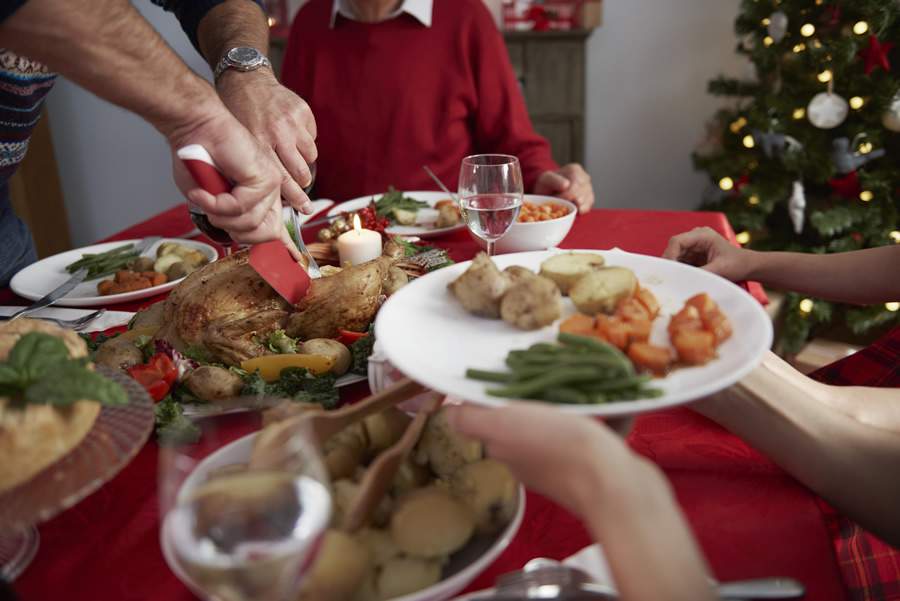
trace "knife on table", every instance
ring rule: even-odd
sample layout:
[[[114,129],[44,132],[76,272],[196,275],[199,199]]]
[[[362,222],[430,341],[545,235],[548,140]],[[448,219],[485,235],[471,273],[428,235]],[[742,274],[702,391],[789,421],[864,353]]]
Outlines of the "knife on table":
[[[313,270],[318,273],[318,266],[301,240],[298,248],[307,260],[310,267],[310,274],[295,261],[280,239],[264,243],[253,245],[249,253],[249,263],[254,270],[286,300],[293,305],[303,298],[310,287]],[[233,186],[218,169],[208,152],[202,145],[192,144],[177,150],[176,154],[182,161],[198,185],[211,194],[215,195],[230,192]]]
[[[11,315],[8,319],[10,321],[26,316],[46,307],[51,306],[70,292],[81,283],[84,281],[88,273],[88,268],[83,268],[78,270],[64,282],[46,295],[31,305]],[[143,239],[134,245],[139,256],[143,256],[145,252],[161,239],[159,236],[152,236]]]

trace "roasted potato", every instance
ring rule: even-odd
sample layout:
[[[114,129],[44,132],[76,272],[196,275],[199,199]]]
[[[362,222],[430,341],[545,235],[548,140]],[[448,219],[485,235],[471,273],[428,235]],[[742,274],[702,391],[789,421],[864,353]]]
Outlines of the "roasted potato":
[[[333,360],[331,371],[335,376],[340,376],[346,373],[349,369],[352,363],[352,357],[348,348],[342,343],[332,339],[324,338],[316,338],[302,343],[299,347],[298,352],[305,354],[320,355],[328,357]]]
[[[621,300],[634,294],[637,287],[637,279],[631,270],[621,267],[605,267],[590,272],[582,276],[569,290],[569,295],[573,302],[580,312],[589,315],[600,313],[612,313]]]
[[[470,266],[461,276],[449,284],[448,288],[467,311],[475,315],[491,318],[500,318],[500,300],[511,285],[510,275],[501,272],[486,253],[479,253]]]
[[[484,534],[492,534],[498,532],[511,521],[517,508],[518,484],[509,469],[503,464],[490,459],[485,459],[462,467],[450,479],[450,492],[468,507],[475,519],[477,532]]]
[[[409,282],[409,276],[401,269],[393,266],[389,268],[387,276],[384,281],[383,286],[383,291],[386,296],[389,296],[393,294]]]
[[[185,385],[196,398],[205,401],[216,401],[234,397],[240,394],[244,386],[243,379],[238,375],[222,367],[207,365],[196,368],[190,372],[184,380]]]
[[[324,460],[330,476],[333,481],[343,478],[351,478],[365,457],[368,444],[367,435],[362,423],[358,422],[349,426],[326,441],[323,447]]]
[[[543,277],[534,276],[523,278],[511,286],[501,300],[500,310],[502,319],[508,323],[524,330],[534,330],[551,324],[561,316],[562,306],[562,296],[557,286],[553,281]]]
[[[174,253],[165,254],[159,257],[155,262],[153,266],[153,271],[164,274],[174,265],[178,263],[182,263],[183,260],[181,256]]]
[[[601,255],[589,253],[567,253],[553,256],[542,263],[540,269],[540,275],[550,279],[556,283],[563,295],[568,295],[571,289],[582,276],[604,266],[605,260]]]
[[[483,447],[479,441],[466,438],[456,432],[449,424],[446,417],[446,410],[442,409],[430,417],[416,449],[420,464],[427,464],[435,474],[441,477],[449,477],[464,465],[483,459]]]
[[[435,228],[443,228],[455,226],[461,222],[461,216],[459,208],[454,203],[449,203],[438,206],[438,217],[435,223]]]
[[[347,513],[352,506],[359,493],[359,484],[347,478],[342,478],[332,482],[332,500],[333,504],[332,523],[336,527],[340,527]]]
[[[350,601],[372,570],[372,560],[368,548],[358,540],[351,536],[338,530],[330,529],[324,535],[317,555],[310,571],[304,581],[301,590],[300,599],[311,601]]]
[[[398,442],[409,425],[411,418],[405,413],[395,408],[390,408],[384,411],[366,417],[363,422],[367,434],[369,450],[375,453],[385,450]]]
[[[385,530],[372,528],[365,528],[355,534],[356,538],[368,548],[374,564],[377,566],[382,566],[390,560],[401,555],[402,552],[392,538],[389,532]]]
[[[390,522],[390,530],[392,538],[402,552],[408,555],[424,558],[439,558],[455,552],[466,544],[474,532],[475,524],[471,513],[467,507],[441,487],[430,486],[411,493],[400,500]]]
[[[155,261],[151,257],[141,256],[133,260],[127,264],[128,269],[137,272],[145,272],[153,269]]]
[[[165,272],[166,276],[169,281],[174,281],[187,276],[190,272],[189,270],[183,261],[178,261],[170,266]]]
[[[392,494],[398,498],[416,489],[423,487],[430,481],[431,477],[427,468],[419,465],[408,459],[401,464],[396,473],[391,488]]]
[[[441,580],[441,562],[437,560],[429,560],[411,557],[397,557],[389,561],[382,566],[377,578],[376,586],[380,600],[384,600],[397,598],[423,589],[436,583]]]
[[[504,269],[503,272],[509,276],[513,284],[517,283],[523,279],[536,277],[538,275],[526,268],[521,266],[513,265]]]
[[[100,345],[94,354],[93,359],[95,363],[116,369],[125,369],[143,363],[143,353],[134,344],[131,340],[115,338],[106,341]]]

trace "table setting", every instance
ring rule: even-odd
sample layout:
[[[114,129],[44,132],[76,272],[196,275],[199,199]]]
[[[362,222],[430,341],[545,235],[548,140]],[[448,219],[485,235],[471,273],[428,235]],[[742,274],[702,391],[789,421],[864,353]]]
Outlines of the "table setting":
[[[659,258],[670,236],[704,225],[735,241],[724,214],[598,209],[581,216],[567,200],[525,194],[516,157],[485,155],[464,159],[456,193],[394,190],[337,204],[318,200],[312,216],[285,209],[284,222],[305,260],[294,262],[280,241],[234,250],[228,239],[210,237],[195,209],[177,206],[95,245],[51,256],[21,271],[0,294],[0,326],[38,320],[79,336],[101,376],[125,385],[133,399],[118,409],[104,407],[80,443],[6,493],[21,501],[25,489],[49,486],[109,427],[102,416],[127,409],[142,414],[114,466],[75,482],[58,508],[27,513],[0,495],[0,524],[28,535],[0,537],[5,576],[22,599],[43,598],[63,588],[84,599],[283,599],[350,598],[424,601],[563,597],[561,590],[607,599],[619,598],[603,552],[572,513],[522,486],[481,448],[447,430],[445,406],[465,402],[492,407],[535,401],[599,419],[634,419],[628,445],[663,469],[712,569],[712,590],[723,599],[844,597],[821,505],[816,497],[753,448],[689,409],[690,402],[733,386],[756,367],[773,341],[759,284],[736,285],[705,271]],[[230,189],[200,148],[180,155],[197,181],[210,191]],[[97,279],[131,287],[127,272],[150,283],[104,294]]]

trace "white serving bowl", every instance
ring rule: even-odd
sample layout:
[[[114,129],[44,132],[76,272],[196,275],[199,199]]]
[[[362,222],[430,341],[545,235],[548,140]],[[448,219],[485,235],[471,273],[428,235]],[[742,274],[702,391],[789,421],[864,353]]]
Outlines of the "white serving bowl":
[[[577,208],[573,203],[559,198],[535,195],[524,195],[524,201],[537,205],[552,204],[568,207],[569,211],[566,215],[552,220],[537,222],[515,222],[505,236],[496,242],[495,249],[496,253],[501,254],[530,251],[546,250],[555,247],[564,239],[571,229],[577,214]],[[486,245],[481,239],[475,238],[481,247],[485,249]]]
[[[389,601],[444,601],[457,595],[496,560],[512,541],[521,526],[525,508],[525,489],[519,485],[517,509],[513,518],[500,533],[489,536],[476,535],[461,549],[452,555],[443,569],[442,580],[431,586],[411,594],[395,598]],[[252,433],[236,440],[213,453],[200,462],[182,484],[177,494],[179,499],[188,496],[192,490],[204,482],[214,470],[230,465],[248,462],[257,433]],[[164,527],[160,532],[160,541],[165,561],[178,578],[199,597],[203,598],[203,591],[176,561],[173,546],[167,531]]]

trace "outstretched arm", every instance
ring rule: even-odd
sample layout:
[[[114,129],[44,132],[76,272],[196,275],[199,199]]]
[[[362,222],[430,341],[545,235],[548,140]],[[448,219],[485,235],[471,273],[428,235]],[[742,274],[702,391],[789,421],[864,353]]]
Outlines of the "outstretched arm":
[[[127,0],[88,0],[60,2],[52,0],[31,0],[0,24],[0,45],[44,63],[95,94],[140,115],[160,131],[175,149],[190,143],[203,144],[225,175],[235,183],[233,192],[215,197],[198,189],[186,189],[187,196],[207,213],[212,223],[230,232],[235,241],[252,243],[279,238],[290,244],[282,222],[278,190],[279,178],[277,170],[256,141],[227,111],[210,86],[187,67]]]
[[[693,264],[734,281],[753,279],[771,287],[799,292],[833,301],[857,304],[867,304],[900,300],[900,279],[897,275],[900,262],[900,244],[857,251],[824,255],[816,254],[781,252],[758,252],[735,247],[710,228],[698,228],[671,238],[663,257]]]
[[[816,382],[801,374],[774,354],[770,352],[759,367],[734,388],[692,405],[693,409],[722,425],[770,457],[788,472],[845,514],[892,545],[900,544],[900,478],[896,477],[900,463],[900,391],[893,389],[830,386]]]
[[[316,125],[312,112],[304,100],[279,83],[270,67],[248,72],[241,72],[231,69],[224,72],[216,82],[216,88],[222,100],[229,109],[265,147],[267,152],[281,172],[281,194],[293,207],[304,210],[311,210],[308,197],[303,191],[312,181],[309,165],[317,160],[317,151],[315,143]],[[242,46],[255,48],[266,55],[269,45],[269,30],[266,16],[254,0],[225,0],[206,14],[199,23],[197,37],[200,50],[213,70],[229,49]]]
[[[463,434],[483,441],[489,456],[508,465],[518,479],[530,489],[553,498],[582,519],[595,540],[602,544],[622,598],[628,600],[659,599],[700,601],[713,598],[706,576],[708,570],[701,553],[673,497],[670,487],[656,466],[633,453],[620,438],[605,427],[587,418],[563,413],[551,407],[523,404],[497,409],[463,406],[450,409],[449,418],[452,425]]]

